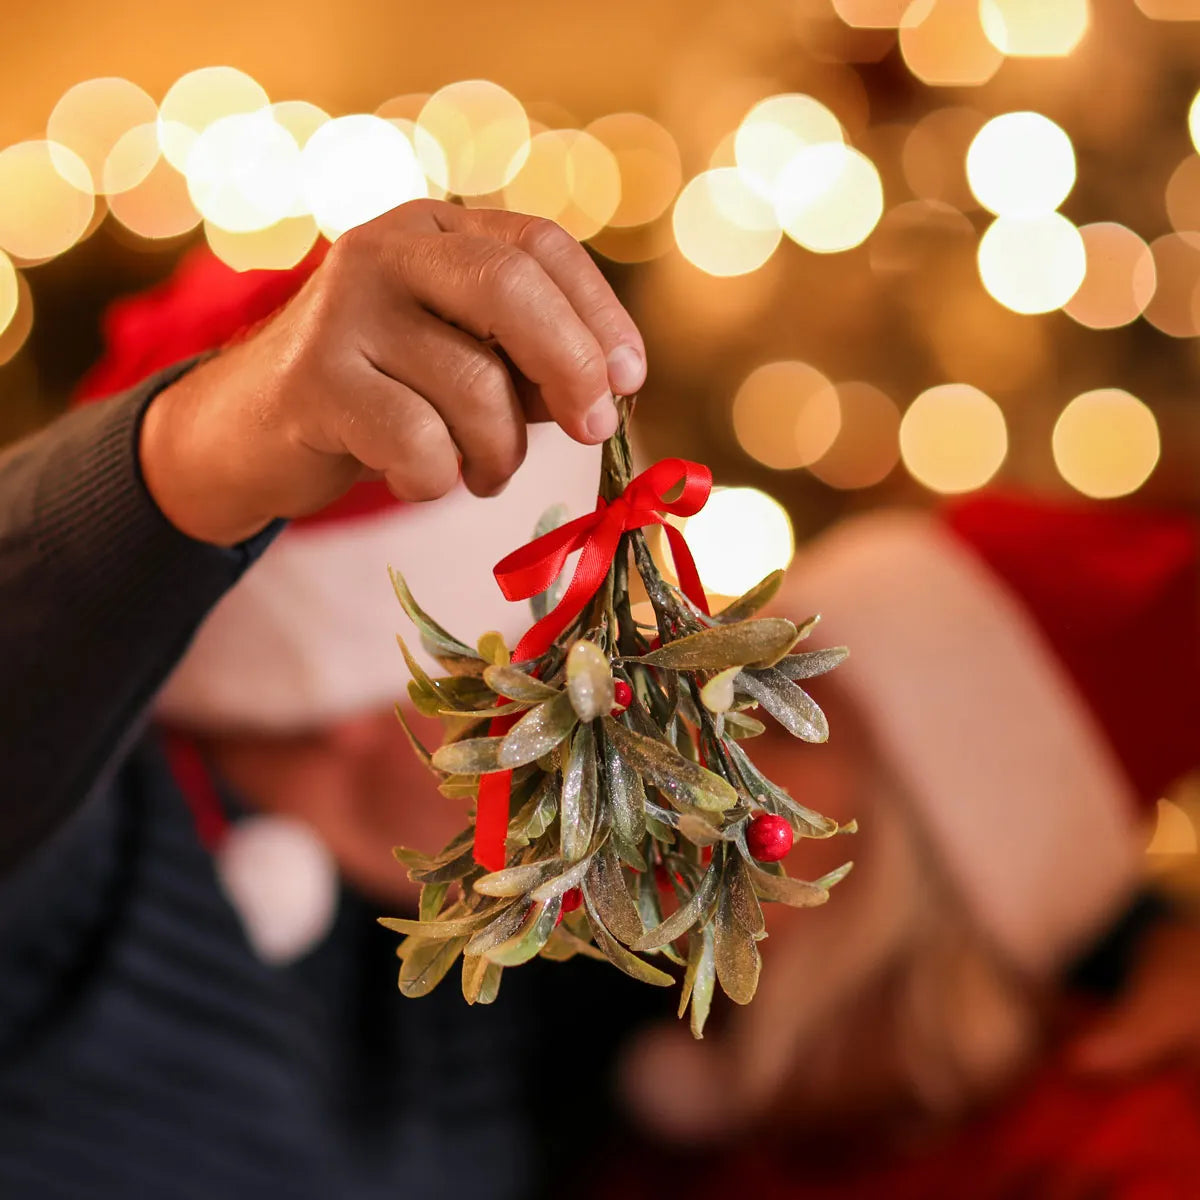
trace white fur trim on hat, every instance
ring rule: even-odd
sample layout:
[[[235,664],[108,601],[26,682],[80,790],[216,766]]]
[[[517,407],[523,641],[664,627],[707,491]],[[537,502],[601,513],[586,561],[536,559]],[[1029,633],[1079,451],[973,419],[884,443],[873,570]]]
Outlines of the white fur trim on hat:
[[[176,723],[209,728],[298,729],[391,704],[406,695],[408,674],[394,637],[397,631],[428,668],[435,664],[421,651],[416,632],[398,604],[388,576],[389,564],[403,573],[420,605],[453,634],[472,645],[484,631],[499,630],[513,643],[532,622],[528,604],[507,602],[491,574],[493,563],[531,537],[537,520],[549,506],[562,501],[573,518],[595,508],[601,448],[580,445],[549,424],[529,427],[529,455],[501,497],[475,498],[461,486],[442,500],[309,527],[288,527],[244,578],[216,605],[158,698],[158,712]]]
[[[940,856],[973,912],[1016,966],[1040,974],[1052,971],[1096,933],[1136,882],[1139,855],[1133,827],[1135,800],[1131,788],[1080,694],[1027,613],[995,574],[933,519],[913,514],[883,513],[856,518],[817,541],[794,565],[796,591],[810,610],[823,612],[822,639],[850,646],[850,656],[835,674],[837,683],[863,713],[885,763],[894,768]]]

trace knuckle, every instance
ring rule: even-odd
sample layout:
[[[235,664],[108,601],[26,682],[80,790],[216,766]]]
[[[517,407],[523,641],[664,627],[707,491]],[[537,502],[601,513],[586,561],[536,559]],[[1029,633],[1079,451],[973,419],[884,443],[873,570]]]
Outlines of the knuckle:
[[[597,345],[590,339],[580,339],[565,347],[566,365],[571,377],[577,379],[590,386],[607,386],[607,366],[602,353]]]
[[[460,372],[456,384],[456,391],[471,410],[491,409],[507,402],[510,381],[506,371],[499,361],[489,356],[480,354],[472,357]]]
[[[538,269],[533,259],[522,250],[504,243],[493,243],[484,251],[478,274],[481,287],[501,303],[512,301],[528,293],[535,288]]]
[[[516,240],[518,247],[534,256],[556,257],[569,252],[579,243],[561,226],[548,218],[532,217],[525,223]]]

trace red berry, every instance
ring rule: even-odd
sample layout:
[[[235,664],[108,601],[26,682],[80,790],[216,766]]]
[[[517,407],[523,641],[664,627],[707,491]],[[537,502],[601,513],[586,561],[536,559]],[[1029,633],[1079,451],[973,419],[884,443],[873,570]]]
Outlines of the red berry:
[[[632,702],[633,694],[630,684],[622,680],[615,680],[614,685],[614,704],[611,711],[611,715],[617,715],[626,710]]]
[[[568,913],[576,910],[583,904],[583,895],[580,887],[573,887],[564,893],[563,898],[562,909],[563,913]]]
[[[783,859],[792,849],[794,838],[793,831],[789,824],[783,817],[769,814],[760,814],[752,819],[747,828],[746,838],[749,851],[756,860],[766,862],[774,862]]]

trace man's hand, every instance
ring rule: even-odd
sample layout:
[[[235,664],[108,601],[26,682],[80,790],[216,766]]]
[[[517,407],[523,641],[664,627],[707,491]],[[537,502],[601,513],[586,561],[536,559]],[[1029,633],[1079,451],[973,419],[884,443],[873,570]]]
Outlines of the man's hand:
[[[636,392],[645,378],[645,352],[637,329],[582,246],[551,221],[498,211],[464,209],[442,201],[408,203],[344,235],[296,297],[254,335],[189,373],[158,396],[147,410],[139,446],[143,475],[151,494],[172,524],[199,540],[228,545],[249,537],[275,518],[302,516],[328,504],[361,478],[383,478],[397,497],[413,501],[437,498],[463,479],[472,492],[485,496],[499,491],[524,459],[526,420],[550,417],[579,442],[597,443],[613,433],[617,419],[612,395]]]

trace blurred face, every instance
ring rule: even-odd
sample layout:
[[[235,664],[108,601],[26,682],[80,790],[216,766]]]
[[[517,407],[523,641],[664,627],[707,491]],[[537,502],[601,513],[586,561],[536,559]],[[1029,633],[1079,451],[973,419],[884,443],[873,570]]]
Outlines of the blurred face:
[[[812,878],[851,858],[856,868],[819,909],[795,910],[776,904],[764,906],[769,936],[761,945],[763,967],[757,994],[751,1005],[720,1011],[700,1044],[674,1023],[651,1031],[632,1046],[624,1075],[626,1093],[639,1118],[671,1140],[708,1143],[742,1136],[747,1127],[776,1130],[806,1144],[806,1155],[845,1155],[847,1139],[871,1142],[924,1125],[930,1116],[955,1115],[971,1099],[999,1085],[1024,1052],[1029,1034],[1027,1000],[1013,986],[945,881],[895,780],[889,778],[855,712],[835,696],[820,696],[832,729],[828,744],[814,748],[773,732],[746,744],[758,767],[800,801],[843,822],[858,819],[860,833],[819,841],[799,841],[786,863],[789,874]]]
[[[348,718],[318,729],[290,734],[226,733],[207,739],[205,746],[218,770],[244,799],[267,812],[285,812],[309,823],[337,859],[345,876],[358,888],[376,899],[415,904],[418,889],[390,853],[393,846],[403,845],[435,851],[466,825],[466,804],[439,795],[434,778],[418,760],[390,707]]]

